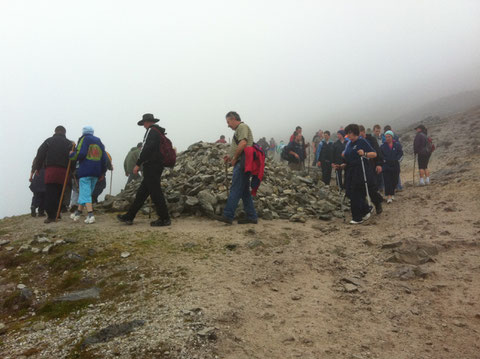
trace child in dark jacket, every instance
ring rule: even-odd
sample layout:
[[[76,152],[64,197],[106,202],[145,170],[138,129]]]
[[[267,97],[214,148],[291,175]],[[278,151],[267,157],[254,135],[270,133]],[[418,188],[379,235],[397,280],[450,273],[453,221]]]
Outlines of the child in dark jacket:
[[[382,144],[381,149],[384,158],[384,162],[382,171],[385,184],[385,194],[387,197],[387,204],[392,203],[397,185],[400,172],[400,160],[403,156],[403,151],[402,147],[400,143],[394,140],[394,135],[392,131],[387,131],[385,134],[386,141]]]
[[[82,131],[83,136],[79,139],[78,144],[75,150],[71,152],[70,157],[71,161],[78,161],[78,166],[76,172],[79,184],[78,210],[70,216],[75,221],[79,221],[84,205],[87,209],[88,215],[84,222],[88,224],[95,223],[95,218],[93,215],[92,194],[98,180],[104,177],[107,167],[107,159],[104,146],[98,137],[93,136],[94,131],[91,126],[85,126]]]

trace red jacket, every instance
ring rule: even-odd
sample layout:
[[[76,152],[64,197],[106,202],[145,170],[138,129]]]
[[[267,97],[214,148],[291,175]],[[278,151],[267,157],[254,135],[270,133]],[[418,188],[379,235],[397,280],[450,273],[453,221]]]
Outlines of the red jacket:
[[[252,146],[248,146],[244,149],[245,157],[245,172],[252,174],[251,187],[251,194],[255,197],[259,186],[262,180],[263,180],[265,164],[265,154],[261,148],[256,144]]]

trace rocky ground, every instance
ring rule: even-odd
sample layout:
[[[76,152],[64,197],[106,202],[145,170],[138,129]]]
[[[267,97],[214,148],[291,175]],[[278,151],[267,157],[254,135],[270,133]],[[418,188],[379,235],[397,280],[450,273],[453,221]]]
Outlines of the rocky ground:
[[[394,203],[385,207],[384,213],[359,226],[346,225],[340,217],[326,220],[308,218],[305,223],[282,220],[261,220],[258,225],[228,226],[197,216],[177,218],[169,228],[151,228],[147,216],[141,216],[132,227],[116,223],[114,213],[99,215],[97,224],[73,223],[66,219],[46,226],[42,220],[25,216],[0,220],[0,357],[5,358],[312,358],[436,358],[480,358],[480,205],[477,197],[480,192],[480,108],[445,119],[432,119],[428,126],[438,148],[431,162],[433,184],[427,187],[412,186],[412,154],[407,152],[402,167],[405,190],[397,194]],[[401,136],[404,143],[412,142],[413,133]]]

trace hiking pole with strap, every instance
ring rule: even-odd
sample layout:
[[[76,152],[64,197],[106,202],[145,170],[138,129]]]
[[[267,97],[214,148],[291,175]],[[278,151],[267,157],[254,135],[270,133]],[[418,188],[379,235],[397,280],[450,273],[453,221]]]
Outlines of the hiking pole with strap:
[[[109,195],[113,194],[112,193],[112,189],[113,175],[113,171],[111,171],[110,182]]]
[[[367,179],[366,175],[365,166],[363,160],[364,158],[367,159],[368,160],[366,156],[365,157],[362,156],[360,159],[361,161],[363,173],[365,186],[368,202],[369,207],[373,206],[372,205],[371,199],[369,193]]]
[[[71,164],[72,160],[71,162],[70,158],[69,158],[65,177],[64,182],[62,189],[61,195],[58,207],[57,214],[55,220],[56,221],[58,220],[60,215],[61,209],[62,204],[66,186],[69,175]],[[75,147],[75,144],[72,144],[72,150],[70,151],[74,151]]]
[[[228,163],[225,163],[225,184],[227,191],[227,196],[229,196],[229,191],[228,174]]]
[[[416,159],[416,155],[414,152],[414,160],[413,167],[413,171],[412,186],[415,186],[415,175]]]

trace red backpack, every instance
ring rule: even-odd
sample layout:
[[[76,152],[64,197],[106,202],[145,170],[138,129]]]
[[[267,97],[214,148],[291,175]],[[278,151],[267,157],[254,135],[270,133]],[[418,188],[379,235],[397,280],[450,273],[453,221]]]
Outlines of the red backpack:
[[[176,160],[176,153],[174,149],[173,148],[171,141],[158,129],[154,127],[150,127],[153,129],[157,132],[159,133],[161,139],[160,143],[160,147],[159,150],[163,160],[163,163],[164,167],[169,167],[173,168],[175,166]]]

